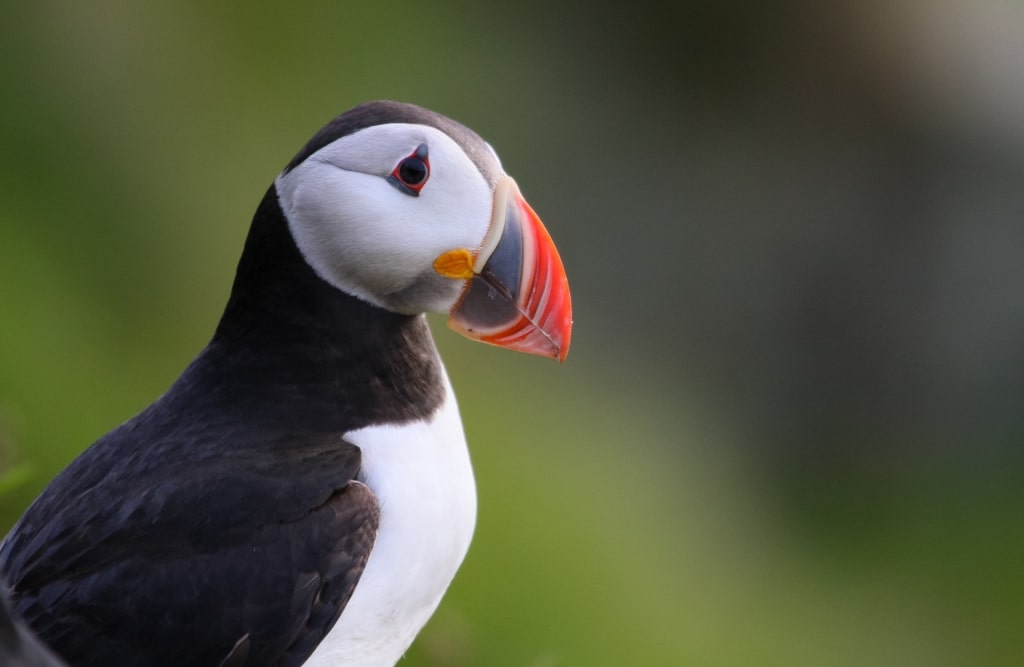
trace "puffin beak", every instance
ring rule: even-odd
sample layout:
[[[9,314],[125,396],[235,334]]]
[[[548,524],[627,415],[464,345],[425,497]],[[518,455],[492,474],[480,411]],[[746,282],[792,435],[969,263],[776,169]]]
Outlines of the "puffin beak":
[[[539,218],[522,196],[514,180],[506,175],[496,186],[491,225],[479,251],[474,254],[463,248],[441,254],[434,262],[435,271],[446,277],[466,279],[466,284],[447,321],[450,328],[472,339],[518,351],[565,360],[570,344],[572,317],[567,277],[555,246]]]

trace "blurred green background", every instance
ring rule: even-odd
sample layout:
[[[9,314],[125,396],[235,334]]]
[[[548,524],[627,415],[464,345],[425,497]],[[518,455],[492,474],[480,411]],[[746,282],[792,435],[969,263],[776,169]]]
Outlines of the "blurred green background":
[[[742,665],[1003,665],[1024,663],[1024,243],[1024,8],[1015,2],[769,2],[493,3],[153,3],[44,1],[4,4],[0,72],[4,101],[0,126],[0,531],[6,531],[50,478],[89,443],[154,400],[203,346],[218,320],[253,209],[277,172],[324,121],[363,100],[389,98],[419,103],[461,120],[490,140],[555,237],[570,275],[575,313],[574,347],[565,366],[468,343],[435,322],[471,441],[481,500],[475,545],[445,601],[403,666]]]

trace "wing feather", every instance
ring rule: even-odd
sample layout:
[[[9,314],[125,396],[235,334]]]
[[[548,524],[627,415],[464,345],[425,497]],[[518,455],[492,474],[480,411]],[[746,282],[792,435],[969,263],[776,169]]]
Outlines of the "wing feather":
[[[97,478],[96,465],[104,456],[103,440],[84,464],[77,461],[37,501],[0,547],[0,562],[16,611],[41,639],[75,667],[143,666],[284,667],[301,665],[335,624],[358,582],[373,545],[379,524],[379,507],[370,489],[356,479],[360,466],[359,449],[334,435],[280,438],[233,449],[222,448],[199,467],[194,460],[120,475],[116,467]]]

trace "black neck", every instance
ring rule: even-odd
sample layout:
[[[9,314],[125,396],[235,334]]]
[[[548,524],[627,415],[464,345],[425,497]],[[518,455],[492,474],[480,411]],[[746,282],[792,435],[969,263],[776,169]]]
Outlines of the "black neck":
[[[293,239],[279,204],[275,187],[271,186],[256,211],[243,251],[227,306],[212,342],[257,342],[262,345],[314,344],[347,346],[365,339],[366,326],[373,327],[378,335],[408,326],[412,318],[380,309],[331,286],[316,274],[302,256]]]
[[[229,301],[210,345],[181,378],[192,386],[213,389],[221,401],[279,419],[298,417],[316,427],[351,429],[371,423],[408,421],[430,415],[443,398],[440,363],[425,318],[391,313],[336,289],[320,278],[303,258],[292,237],[272,185],[257,210],[241,257]]]

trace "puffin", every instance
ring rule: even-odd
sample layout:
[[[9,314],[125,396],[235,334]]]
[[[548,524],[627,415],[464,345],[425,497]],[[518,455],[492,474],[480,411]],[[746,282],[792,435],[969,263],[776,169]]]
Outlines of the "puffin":
[[[434,612],[467,552],[476,520],[476,485],[455,397],[424,314],[447,313],[449,327],[475,341],[565,361],[573,322],[567,276],[552,239],[489,144],[471,129],[441,114],[407,103],[379,101],[362,104],[334,118],[315,134],[276,177],[255,211],[223,314],[209,343],[156,401],[91,445],[49,484],[0,544],[0,580],[21,623],[70,667],[378,667],[395,665]]]

